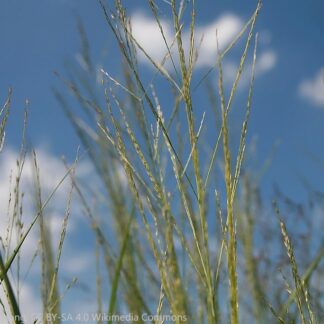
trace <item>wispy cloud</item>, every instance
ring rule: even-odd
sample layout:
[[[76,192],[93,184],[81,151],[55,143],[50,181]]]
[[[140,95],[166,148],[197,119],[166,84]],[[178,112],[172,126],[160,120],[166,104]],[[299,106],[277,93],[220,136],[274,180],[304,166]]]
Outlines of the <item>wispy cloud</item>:
[[[306,79],[301,82],[299,86],[298,91],[301,97],[305,99],[311,103],[316,106],[323,107],[324,107],[324,68],[323,68],[311,79]]]

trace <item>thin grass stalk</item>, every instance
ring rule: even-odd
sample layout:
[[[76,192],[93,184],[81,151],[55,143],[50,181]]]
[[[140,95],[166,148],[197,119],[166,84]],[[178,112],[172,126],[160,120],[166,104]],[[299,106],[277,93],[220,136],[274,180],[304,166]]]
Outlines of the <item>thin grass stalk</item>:
[[[254,256],[254,250],[255,242],[254,238],[255,232],[255,220],[252,211],[252,207],[255,202],[253,198],[253,189],[247,175],[243,179],[243,185],[242,194],[244,203],[243,204],[243,211],[239,218],[240,232],[245,262],[247,279],[253,298],[252,300],[253,304],[253,312],[256,320],[261,323],[265,321],[265,312],[266,306],[265,302],[266,298],[264,290],[262,288],[262,284],[259,279],[258,266]]]
[[[203,247],[203,257],[207,270],[208,289],[207,293],[208,307],[208,315],[209,321],[215,319],[214,296],[213,286],[209,260],[208,245],[208,225],[206,219],[205,192],[200,171],[199,154],[198,149],[195,144],[197,139],[195,134],[194,125],[193,110],[191,94],[191,81],[193,66],[194,44],[195,9],[193,1],[190,30],[189,66],[187,68],[185,55],[183,45],[182,36],[178,14],[176,8],[176,4],[175,0],[171,0],[171,4],[175,31],[177,35],[177,40],[179,57],[182,76],[182,89],[183,97],[186,107],[187,120],[191,145],[193,153],[192,154],[193,165],[196,183],[198,199],[199,213],[201,228],[201,237],[199,240]]]
[[[171,60],[173,68],[177,76],[178,76],[178,72],[172,55],[170,46],[169,45],[166,39],[166,37],[159,17],[155,2],[154,0],[149,0],[149,3],[151,10],[158,25],[165,44],[167,48],[168,54]]]
[[[4,283],[6,294],[12,317],[13,320],[15,324],[24,324],[23,319],[21,315],[20,309],[15,296],[14,293],[11,283],[8,277],[7,273],[2,257],[1,252],[0,255],[0,266],[1,276]]]
[[[10,87],[9,89],[7,97],[7,98],[3,106],[0,111],[1,122],[0,125],[0,154],[2,150],[4,145],[5,139],[5,127],[7,123],[10,111],[11,101],[12,94],[12,90]]]
[[[308,315],[308,320],[311,324],[315,323],[314,315],[311,307],[309,298],[309,294],[304,282],[301,279],[298,272],[298,268],[294,253],[294,249],[290,240],[284,221],[280,217],[279,219],[280,227],[284,244],[286,248],[287,254],[290,262],[292,274],[295,286],[296,292],[294,295],[299,312],[301,321],[302,323],[306,323],[306,316],[304,310],[306,308]],[[274,203],[275,210],[279,218],[280,216],[279,208],[276,203]]]
[[[304,274],[301,278],[301,280],[306,286],[309,281],[312,275],[315,271],[320,263],[324,256],[324,248],[321,248],[315,258],[308,267]],[[290,306],[296,298],[297,290],[296,288],[289,296],[288,300],[286,302],[282,307],[279,313],[282,318],[284,315],[288,310]]]
[[[224,156],[225,172],[226,197],[227,217],[227,224],[229,236],[227,243],[227,250],[228,270],[229,284],[230,306],[231,304],[230,312],[231,324],[237,324],[239,320],[238,313],[238,287],[237,283],[236,260],[236,237],[233,206],[232,195],[232,183],[231,160],[231,155],[229,146],[228,117],[224,96],[223,85],[223,79],[221,58],[219,56],[218,61],[219,76],[218,81],[219,94],[221,99],[223,145]]]
[[[97,313],[102,315],[103,311],[102,290],[102,277],[100,269],[100,244],[98,239],[96,236],[96,246],[95,250],[96,256],[96,287],[97,307]],[[98,319],[97,324],[102,324],[102,319]]]
[[[256,34],[255,41],[255,45],[253,55],[252,70],[252,74],[250,84],[248,97],[247,104],[246,113],[241,130],[240,142],[239,147],[236,163],[234,174],[232,194],[231,198],[233,204],[237,188],[239,182],[241,169],[244,157],[246,142],[247,134],[249,119],[251,112],[252,101],[254,81],[255,77],[256,58],[258,39],[258,34]]]
[[[131,226],[134,218],[134,214],[130,212],[130,215],[126,229],[126,232],[123,241],[121,249],[117,262],[114,277],[112,283],[111,291],[109,300],[108,315],[109,319],[107,324],[111,324],[112,322],[111,318],[114,313],[116,303],[117,299],[117,295],[118,287],[120,279],[121,272],[123,261],[127,247],[130,237]]]
[[[40,178],[40,174],[35,150],[33,152],[35,185],[36,193],[35,191],[36,207],[40,215],[38,219],[39,223],[40,233],[41,259],[41,292],[43,307],[43,322],[48,323],[49,321],[47,315],[53,313],[55,317],[53,320],[54,324],[60,323],[59,317],[60,315],[60,303],[58,302],[59,298],[59,290],[57,280],[52,281],[55,277],[55,271],[54,252],[52,246],[51,234],[47,224],[44,218],[44,214],[41,210],[42,206],[42,200]],[[53,304],[57,305],[51,309]]]

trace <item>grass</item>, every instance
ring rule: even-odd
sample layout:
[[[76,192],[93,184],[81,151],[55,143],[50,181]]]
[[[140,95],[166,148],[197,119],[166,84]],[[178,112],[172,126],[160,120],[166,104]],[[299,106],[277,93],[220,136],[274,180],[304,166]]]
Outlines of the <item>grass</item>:
[[[16,318],[16,323],[22,322],[19,300],[19,258],[21,246],[35,224],[39,224],[43,314],[42,323],[49,323],[47,314],[60,314],[64,305],[64,294],[75,282],[68,284],[64,293],[60,294],[60,265],[68,221],[71,213],[72,191],[82,209],[96,240],[96,275],[88,278],[88,284],[96,288],[97,312],[109,314],[107,323],[115,322],[112,316],[127,312],[133,315],[134,322],[144,323],[143,314],[156,315],[148,321],[154,323],[172,322],[179,323],[273,323],[317,323],[323,308],[323,289],[314,287],[314,280],[323,280],[323,247],[317,252],[308,253],[301,248],[295,249],[293,242],[299,235],[290,234],[276,204],[269,219],[269,204],[262,205],[257,177],[245,165],[245,157],[248,152],[248,128],[253,106],[253,95],[258,42],[256,23],[261,7],[261,1],[242,30],[227,48],[218,48],[214,67],[197,80],[195,67],[199,58],[199,43],[196,39],[196,1],[189,2],[172,0],[166,5],[173,22],[174,40],[168,43],[160,16],[161,12],[155,1],[151,0],[147,4],[158,27],[166,47],[166,52],[162,62],[156,62],[133,36],[131,20],[122,1],[116,0],[113,4],[99,1],[103,16],[120,52],[123,76],[118,80],[102,68],[101,97],[95,95],[98,86],[94,82],[97,72],[90,54],[90,43],[80,20],[78,26],[81,38],[82,56],[87,68],[85,72],[74,72],[75,78],[67,80],[59,76],[85,116],[71,108],[71,100],[62,89],[53,91],[75,130],[104,188],[93,205],[89,198],[89,188],[76,177],[75,170],[78,160],[72,165],[47,199],[43,200],[40,176],[36,152],[34,156],[36,214],[32,222],[22,229],[22,213],[19,213],[20,195],[19,182],[23,169],[26,150],[22,145],[14,200],[15,210],[10,218],[8,233],[17,230],[19,239],[14,248],[9,249],[10,244],[3,244],[0,263],[1,279],[12,318]],[[46,206],[65,179],[70,178],[71,186],[58,245],[54,246],[46,215]],[[239,136],[235,137],[231,123],[232,110],[244,109],[235,102],[243,71],[252,56],[252,70]],[[223,62],[234,47],[242,50],[234,80],[229,89],[224,81]],[[208,86],[211,108],[205,111],[197,104],[202,86],[212,74],[218,81],[216,87]],[[145,81],[137,56],[142,54],[152,65],[154,75],[150,82]],[[9,114],[11,90],[1,112],[0,142],[4,143],[6,122]],[[161,95],[160,82],[169,90],[168,96]],[[183,27],[186,22],[189,27],[189,39],[185,39]],[[211,135],[212,147],[206,150],[206,137]],[[8,274],[16,263],[18,271],[16,277]],[[300,253],[308,260],[300,266],[298,260]],[[104,212],[98,212],[95,206],[99,204]],[[285,198],[277,201],[286,207]],[[102,291],[109,286],[109,296]],[[52,322],[61,323],[57,316]],[[175,99],[166,103],[166,97]],[[215,43],[219,41],[215,30]],[[165,67],[168,61],[172,69]],[[279,225],[274,215],[279,216]]]

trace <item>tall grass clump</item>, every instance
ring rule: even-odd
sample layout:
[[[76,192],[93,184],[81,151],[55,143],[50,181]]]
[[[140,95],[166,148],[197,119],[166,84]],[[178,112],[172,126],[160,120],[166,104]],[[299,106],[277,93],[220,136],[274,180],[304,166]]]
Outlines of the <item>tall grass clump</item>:
[[[262,205],[258,182],[248,169],[241,176],[247,146],[249,121],[253,106],[253,91],[257,53],[256,23],[261,7],[260,1],[250,18],[227,48],[219,48],[214,58],[214,66],[203,76],[195,70],[201,39],[196,39],[196,1],[189,2],[172,0],[160,6],[154,1],[148,1],[147,5],[158,27],[165,46],[165,55],[160,62],[151,56],[132,33],[132,20],[123,1],[117,0],[113,3],[99,1],[110,35],[119,49],[121,64],[121,79],[116,78],[103,66],[96,68],[91,58],[89,44],[85,30],[79,22],[84,70],[79,78],[65,79],[59,76],[82,108],[82,114],[71,107],[72,101],[56,89],[55,94],[80,138],[106,190],[99,194],[107,206],[107,214],[96,213],[84,198],[87,189],[76,183],[78,193],[97,239],[99,255],[103,255],[108,273],[109,301],[105,303],[102,296],[102,275],[97,274],[98,311],[106,311],[110,315],[130,312],[138,322],[144,322],[142,314],[152,314],[151,322],[227,323],[252,322],[260,323],[298,321],[313,323],[314,317],[306,284],[298,273],[296,260],[283,220],[277,224]],[[241,51],[235,78],[230,86],[224,82],[223,63],[234,48]],[[241,79],[246,70],[247,60],[251,60],[250,81],[244,105],[236,103]],[[162,13],[172,18],[174,36],[172,42],[168,41],[161,16],[162,8],[167,11]],[[287,267],[291,268],[297,291],[286,290],[286,273],[278,282],[278,277]],[[237,138],[231,128],[231,114],[233,110],[243,118]],[[206,80],[211,109],[203,111],[199,101]],[[322,257],[318,255],[308,261],[309,267],[305,274],[313,275]],[[149,80],[138,59],[143,56],[153,68]],[[281,240],[287,250],[289,260],[276,256]],[[293,300],[299,309],[299,319],[294,314]],[[93,83],[99,71],[101,79],[100,86]],[[212,75],[218,81],[216,87],[209,79]],[[215,29],[215,42],[218,46],[218,35]],[[188,33],[183,32],[185,24],[189,29]],[[264,237],[272,231],[270,239]],[[281,230],[283,236],[277,240]]]
[[[318,323],[323,312],[323,242],[310,236],[316,230],[306,214],[324,213],[323,201],[312,192],[306,205],[302,206],[290,200],[277,189],[274,193],[275,208],[264,199],[260,187],[260,178],[268,162],[258,170],[251,169],[247,158],[253,158],[253,140],[248,133],[253,109],[263,109],[253,105],[254,84],[258,57],[257,21],[261,8],[261,0],[242,29],[226,48],[218,44],[219,36],[215,29],[215,42],[217,48],[212,69],[203,73],[197,68],[202,40],[197,35],[196,18],[198,14],[195,1],[147,1],[146,5],[157,26],[165,46],[164,57],[159,61],[147,51],[133,33],[132,18],[128,14],[126,1],[98,1],[109,36],[119,50],[120,76],[114,76],[109,69],[109,60],[98,68],[91,55],[91,41],[80,19],[78,24],[81,46],[82,69],[72,64],[68,68],[68,77],[56,72],[65,89],[55,88],[54,93],[77,134],[87,156],[94,167],[94,179],[98,180],[99,191],[75,176],[76,161],[45,200],[41,184],[41,174],[36,152],[32,154],[34,183],[35,217],[24,227],[20,182],[26,156],[24,144],[19,158],[13,211],[9,216],[8,241],[2,239],[0,262],[1,281],[7,301],[3,308],[9,310],[16,323],[23,322],[19,300],[20,256],[21,248],[32,229],[38,225],[39,241],[37,252],[41,274],[42,323],[61,323],[60,316],[48,318],[48,314],[61,315],[64,308],[64,294],[76,281],[69,283],[63,292],[59,283],[61,258],[70,217],[73,191],[95,239],[95,276],[88,274],[87,283],[95,288],[97,322],[118,323],[117,315],[128,314],[132,323]],[[59,238],[52,237],[45,209],[55,193],[67,177],[71,182]],[[240,52],[234,79],[229,83],[224,72],[225,61],[233,51]],[[2,150],[10,104],[11,91],[1,111],[0,143]],[[162,15],[167,15],[172,23],[173,39],[169,41]],[[241,83],[246,74],[250,77],[246,92]],[[141,64],[139,58],[148,61],[152,70],[146,70]],[[18,242],[11,242],[12,231],[17,231]],[[239,129],[235,129],[233,120],[239,118]]]

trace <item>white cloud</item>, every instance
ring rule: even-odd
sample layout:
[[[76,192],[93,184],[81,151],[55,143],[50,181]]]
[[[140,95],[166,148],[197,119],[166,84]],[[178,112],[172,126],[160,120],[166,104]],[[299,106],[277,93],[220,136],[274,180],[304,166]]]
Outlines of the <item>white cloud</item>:
[[[276,53],[272,50],[265,50],[261,54],[257,56],[255,68],[255,75],[256,77],[260,76],[274,68],[277,61],[277,57]],[[238,69],[238,63],[234,63],[230,61],[225,61],[223,68],[223,74],[224,80],[226,84],[232,84],[235,80]],[[242,88],[249,84],[251,79],[252,63],[247,63],[242,73],[239,86]]]
[[[300,96],[312,103],[313,105],[317,106],[324,107],[324,68],[322,68],[315,76],[315,77],[311,79],[307,79],[301,82],[298,89]]]
[[[201,39],[203,39],[199,52],[199,56],[197,64],[200,67],[213,65],[215,62],[217,52],[216,31],[217,30],[219,45],[221,49],[227,46],[239,32],[243,25],[242,19],[235,15],[231,14],[227,14],[222,16],[213,22],[204,26],[197,26],[195,35],[196,41],[196,46],[198,46]],[[156,62],[160,63],[168,52],[166,45],[161,34],[160,29],[156,21],[152,18],[147,17],[141,13],[136,13],[131,17],[132,25],[132,32],[135,39]],[[161,20],[161,23],[168,46],[171,47],[174,42],[174,35],[172,23],[166,20]],[[183,43],[186,53],[188,53],[190,34],[189,28],[183,31]],[[139,49],[139,58],[144,64],[149,62],[143,53]],[[166,65],[168,66],[170,62],[170,59]],[[172,46],[175,47],[176,43]]]
[[[263,52],[257,60],[256,63],[256,75],[259,75],[272,69],[275,65],[277,61],[277,57],[276,53],[272,50],[268,50],[264,52]]]
[[[141,13],[137,12],[131,17],[132,29],[132,34],[136,40],[144,49],[155,61],[160,63],[168,51],[164,41],[162,36],[158,25],[154,19],[147,17]],[[173,40],[173,35],[171,25],[167,20],[161,20],[161,23],[167,43],[170,47]],[[139,49],[139,59],[144,62],[148,62],[143,53]]]
[[[197,68],[214,66],[216,62],[217,52],[216,30],[220,50],[225,49],[241,30],[244,23],[242,19],[236,15],[229,13],[221,16],[217,19],[209,24],[196,26],[195,35],[195,42],[198,49],[198,59],[196,64]],[[167,55],[168,51],[158,25],[154,19],[137,12],[132,17],[132,30],[133,36],[151,58],[157,63],[161,63],[163,59]],[[274,50],[268,48],[258,55],[255,72],[256,76],[260,76],[269,71],[276,65],[277,60],[277,56]],[[174,40],[174,33],[172,23],[166,20],[161,20],[161,24],[169,47],[174,46],[170,49],[173,54],[173,59],[178,65],[178,57],[176,47]],[[238,67],[238,62],[226,58],[223,62],[224,81],[229,85],[234,81]],[[245,65],[245,69],[241,77],[240,86],[241,88],[249,84],[252,64],[250,63]],[[188,28],[182,31],[183,35],[183,44],[185,53],[189,53],[189,48],[190,32]],[[139,60],[143,63],[152,66],[141,50],[138,50]],[[267,40],[267,44],[261,47],[268,46],[271,40],[269,32],[264,31],[261,38]],[[165,64],[166,69],[172,69],[171,60],[168,58]]]
[[[205,26],[197,27],[196,32],[196,40],[199,41],[203,36],[203,41],[199,50],[199,56],[198,60],[197,65],[201,67],[204,66],[211,66],[215,64],[217,55],[217,51],[216,30],[217,32],[217,37],[220,49],[221,50],[225,48],[234,38],[240,31],[243,26],[243,22],[238,16],[231,14],[227,14],[222,16],[211,24]],[[187,36],[189,40],[189,32],[187,32]]]

